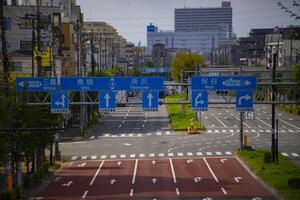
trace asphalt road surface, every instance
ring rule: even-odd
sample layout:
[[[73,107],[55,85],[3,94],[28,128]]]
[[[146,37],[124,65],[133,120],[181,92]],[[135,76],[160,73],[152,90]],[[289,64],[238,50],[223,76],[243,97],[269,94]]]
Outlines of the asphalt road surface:
[[[107,114],[98,125],[93,128],[88,139],[82,141],[61,143],[60,148],[63,159],[70,160],[70,164],[57,174],[56,178],[33,199],[161,199],[252,199],[275,199],[272,194],[254,177],[246,170],[234,156],[234,152],[238,149],[240,144],[239,122],[239,114],[233,106],[215,105],[201,115],[201,119],[207,130],[198,135],[188,135],[184,133],[176,133],[172,131],[165,105],[161,106],[157,112],[142,112],[139,106],[132,106],[117,108],[116,112]],[[256,105],[254,114],[248,115],[244,123],[244,133],[248,136],[249,144],[255,148],[270,149],[271,143],[271,105]],[[300,117],[278,112],[276,116],[279,120],[279,152],[300,165],[299,149],[300,143]],[[221,100],[221,97],[209,96],[210,100]]]

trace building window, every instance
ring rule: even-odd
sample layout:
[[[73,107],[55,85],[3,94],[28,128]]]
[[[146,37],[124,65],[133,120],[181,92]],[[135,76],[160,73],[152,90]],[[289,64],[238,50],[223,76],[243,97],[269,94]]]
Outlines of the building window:
[[[33,20],[24,19],[20,21],[20,26],[19,24],[20,28],[21,29],[32,29],[33,28],[32,21]]]
[[[11,30],[11,18],[9,17],[5,17],[4,24],[5,30]]]
[[[20,41],[20,50],[23,51],[32,51],[32,42],[30,41]]]

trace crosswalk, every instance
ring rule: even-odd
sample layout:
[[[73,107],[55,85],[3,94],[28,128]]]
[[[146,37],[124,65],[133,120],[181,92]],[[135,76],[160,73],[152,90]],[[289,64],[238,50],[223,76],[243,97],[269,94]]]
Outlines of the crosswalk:
[[[235,154],[231,151],[217,151],[213,152],[211,151],[208,151],[204,152],[182,152],[154,153],[144,153],[132,154],[134,153],[128,154],[122,154],[118,155],[116,154],[106,155],[102,155],[82,156],[71,156],[70,159],[72,161],[76,161],[83,160],[81,161],[88,160],[105,160],[126,159],[137,159],[135,158],[143,159],[157,158],[188,157],[216,157],[220,156],[225,157],[232,156]],[[291,158],[299,158],[300,160],[300,156],[299,153],[295,153],[293,152],[291,153],[281,152],[281,155]]]
[[[110,155],[102,155],[96,156],[98,155],[88,156],[72,156],[70,160],[74,161],[79,160],[95,160],[99,159],[103,160],[108,159],[121,159],[146,158],[162,158],[181,157],[188,157],[203,156],[207,157],[212,156],[233,156],[233,152],[229,151],[225,151],[223,152],[219,151],[213,152],[208,151],[206,152],[180,152],[172,153],[174,152],[162,153],[151,153],[127,154],[122,154],[118,155],[114,154]]]
[[[182,134],[170,131],[156,131],[158,132],[142,133],[123,133],[115,134],[105,133],[101,135],[95,136],[90,136],[89,139],[92,140],[102,138],[106,138],[125,137],[136,137],[155,136],[168,136],[181,135],[182,137]],[[238,133],[241,131],[238,129],[208,129],[204,131],[201,131],[206,134],[223,134],[234,133]],[[273,131],[270,129],[244,129],[245,133],[270,133]],[[300,130],[298,129],[283,129],[279,130],[279,133],[300,133]]]

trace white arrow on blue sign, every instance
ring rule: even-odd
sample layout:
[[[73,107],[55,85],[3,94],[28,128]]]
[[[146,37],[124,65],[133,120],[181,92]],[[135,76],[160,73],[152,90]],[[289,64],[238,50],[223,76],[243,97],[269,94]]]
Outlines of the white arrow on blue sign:
[[[236,94],[236,110],[239,111],[252,111],[253,109],[253,91],[251,90],[238,90]]]
[[[57,90],[58,84],[57,78],[45,78],[38,77],[34,78],[17,78],[16,81],[16,90],[18,91],[22,91],[24,90],[28,92],[37,92],[50,91]]]
[[[51,113],[64,113],[69,112],[69,96],[68,92],[58,92],[55,91],[51,92]]]
[[[208,91],[197,91],[193,90],[192,93],[192,110],[195,111],[204,111],[208,109]]]
[[[111,112],[115,111],[116,103],[116,99],[115,95],[116,96],[115,92],[110,92],[106,91],[108,92],[99,92],[99,111],[110,112]]]
[[[145,111],[157,111],[158,109],[158,91],[143,91],[142,94],[142,110]]]

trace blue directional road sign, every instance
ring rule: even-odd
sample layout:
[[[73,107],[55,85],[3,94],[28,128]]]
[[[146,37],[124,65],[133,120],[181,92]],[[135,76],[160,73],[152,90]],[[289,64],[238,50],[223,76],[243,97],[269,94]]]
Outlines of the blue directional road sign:
[[[158,91],[143,91],[142,94],[142,110],[145,111],[157,111],[158,109]]]
[[[236,110],[239,111],[252,111],[253,109],[253,91],[249,90],[238,90],[236,94]]]
[[[156,68],[142,68],[142,73],[169,73],[170,71],[170,67],[160,67]]]
[[[68,92],[58,92],[55,91],[51,92],[51,113],[64,113],[69,112],[69,96]]]
[[[28,92],[40,92],[57,90],[58,88],[58,83],[57,78],[17,78],[16,81],[16,90],[19,91],[24,91],[24,90]]]
[[[75,78],[61,78],[61,84],[60,88],[64,91],[97,91],[106,90],[104,91],[113,90],[163,90],[163,77],[116,77],[112,78],[108,77],[77,77]]]
[[[208,108],[208,91],[192,91],[192,110],[195,111],[206,111]]]
[[[116,99],[115,95],[116,96],[115,92],[99,92],[99,111],[110,112],[111,112],[115,111],[116,103]]]
[[[256,77],[252,76],[198,76],[196,77],[192,77],[191,82],[191,86],[192,90],[242,90],[247,89],[245,90],[254,89],[257,87]]]

